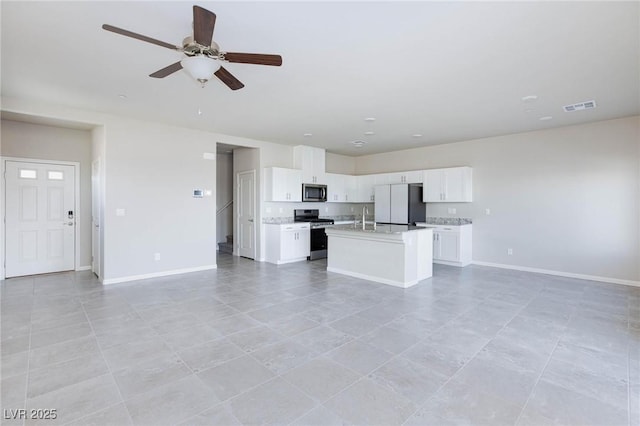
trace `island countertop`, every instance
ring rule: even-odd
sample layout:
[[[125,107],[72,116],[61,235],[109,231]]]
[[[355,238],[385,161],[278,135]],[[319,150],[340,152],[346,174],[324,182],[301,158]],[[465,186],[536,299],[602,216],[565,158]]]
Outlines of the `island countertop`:
[[[390,285],[406,288],[432,276],[433,232],[431,228],[403,225],[380,225],[366,224],[364,231],[361,224],[357,225],[347,225],[329,226],[325,228],[328,249],[327,264],[327,271],[338,273]]]
[[[429,228],[409,225],[379,224],[375,225],[367,223],[363,230],[362,224],[337,225],[325,228],[325,231],[343,231],[363,233],[386,234],[399,234],[410,231],[420,231],[429,230]]]

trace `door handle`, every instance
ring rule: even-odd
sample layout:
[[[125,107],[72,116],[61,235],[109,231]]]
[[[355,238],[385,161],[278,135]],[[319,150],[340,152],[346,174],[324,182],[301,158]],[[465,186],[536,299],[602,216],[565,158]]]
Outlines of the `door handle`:
[[[248,219],[249,222],[253,222],[255,220],[251,219]]]
[[[74,225],[74,222],[72,221],[67,222],[63,223],[63,225],[72,226]]]

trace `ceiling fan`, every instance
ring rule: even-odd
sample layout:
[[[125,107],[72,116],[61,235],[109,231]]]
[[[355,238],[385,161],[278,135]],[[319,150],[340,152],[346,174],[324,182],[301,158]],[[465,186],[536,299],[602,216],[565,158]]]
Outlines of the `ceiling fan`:
[[[155,78],[163,78],[185,68],[203,87],[214,75],[232,90],[241,89],[245,85],[220,65],[224,62],[278,66],[282,65],[282,57],[278,55],[232,52],[221,51],[217,43],[212,40],[216,19],[216,14],[201,7],[193,5],[193,36],[187,36],[183,41],[181,47],[146,36],[106,24],[102,25],[102,29],[184,53],[184,59],[159,70],[148,76]]]

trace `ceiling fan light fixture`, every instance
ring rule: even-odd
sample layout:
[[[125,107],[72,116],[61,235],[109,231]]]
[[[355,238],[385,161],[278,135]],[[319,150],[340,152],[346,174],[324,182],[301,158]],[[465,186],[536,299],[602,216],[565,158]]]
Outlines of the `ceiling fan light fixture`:
[[[204,55],[194,55],[196,56],[185,57],[180,63],[183,68],[196,80],[201,83],[202,87],[211,79],[213,74],[221,67],[220,62]]]

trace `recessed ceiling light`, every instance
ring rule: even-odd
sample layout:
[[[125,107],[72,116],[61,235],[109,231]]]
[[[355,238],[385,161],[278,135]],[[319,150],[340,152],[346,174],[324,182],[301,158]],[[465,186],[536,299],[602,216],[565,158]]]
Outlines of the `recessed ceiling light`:
[[[201,109],[199,107],[197,113],[200,117],[202,114],[203,114]]]
[[[417,138],[419,138],[423,136],[422,134],[413,134],[412,137]]]
[[[521,98],[522,102],[528,103],[535,102],[538,98],[538,96],[536,95],[529,95]]]
[[[547,121],[552,119],[554,117],[550,116],[543,116],[545,117],[540,117],[539,120],[542,121]]]
[[[354,146],[354,147],[358,148],[362,148],[366,143],[365,141],[361,140],[356,140],[351,142]]]
[[[125,99],[128,97],[124,94],[120,94],[117,96],[121,99]]]
[[[524,109],[525,114],[526,113],[530,113],[534,111],[534,109],[532,108],[528,108]]]
[[[363,134],[367,136],[375,135],[375,132],[371,131],[368,131]]]
[[[376,118],[372,117],[368,117],[364,119],[364,121],[369,122],[377,121],[376,120]]]
[[[306,137],[311,137],[312,135],[312,133],[304,133],[303,136]]]

